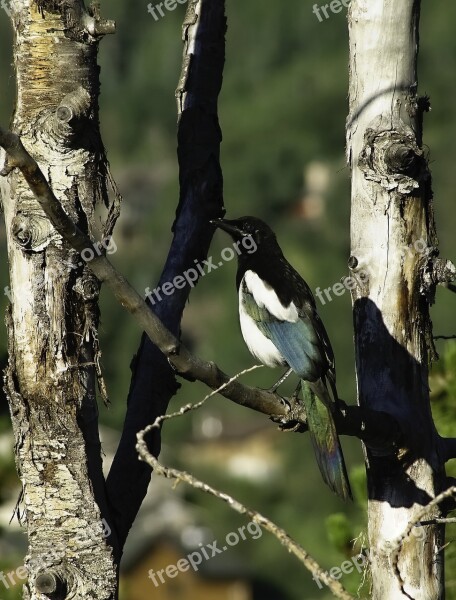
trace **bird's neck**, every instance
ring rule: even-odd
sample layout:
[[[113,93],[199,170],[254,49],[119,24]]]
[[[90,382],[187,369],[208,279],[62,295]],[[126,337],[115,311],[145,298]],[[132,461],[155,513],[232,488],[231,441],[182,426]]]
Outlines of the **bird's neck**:
[[[271,249],[258,251],[249,255],[240,255],[238,259],[238,266],[236,280],[238,289],[246,272],[250,270],[254,272],[265,281],[272,285],[274,279],[274,275],[277,275],[282,261],[285,260],[280,249],[272,248]]]

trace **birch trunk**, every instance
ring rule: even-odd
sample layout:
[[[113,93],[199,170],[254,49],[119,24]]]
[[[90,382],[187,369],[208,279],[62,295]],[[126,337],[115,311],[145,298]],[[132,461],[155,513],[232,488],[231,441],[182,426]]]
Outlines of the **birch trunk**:
[[[428,387],[428,359],[433,357],[432,335],[429,308],[436,282],[430,275],[436,264],[436,244],[430,176],[422,148],[422,113],[429,108],[427,99],[417,97],[417,71],[419,0],[352,0],[349,16],[350,48],[350,111],[347,128],[347,151],[352,174],[351,253],[349,264],[352,274],[362,275],[353,294],[358,393],[360,406],[391,413],[401,425],[404,441],[393,456],[366,448],[369,501],[369,540],[374,600],[409,598],[424,600],[443,598],[443,527],[435,525],[417,528],[404,540],[396,571],[392,559],[395,543],[419,509],[438,494],[445,485],[444,466],[438,451],[438,441],[430,411]],[[429,519],[441,515],[437,506],[429,515]]]
[[[1,184],[6,226],[12,303],[7,316],[9,343],[9,363],[5,378],[15,437],[17,466],[23,486],[24,515],[29,539],[29,549],[26,561],[29,578],[24,588],[24,598],[35,600],[43,597],[112,599],[116,593],[116,567],[106,537],[109,527],[103,527],[102,518],[108,516],[102,471],[95,390],[98,353],[97,333],[99,284],[77,255],[56,233],[19,171],[11,171]],[[67,212],[81,228],[92,235],[95,206],[106,199],[106,164],[98,127],[98,80],[97,49],[100,36],[114,29],[113,23],[100,21],[95,5],[90,15],[81,1],[12,0],[11,11],[15,34],[14,55],[17,79],[17,104],[12,126],[32,156],[37,160]]]

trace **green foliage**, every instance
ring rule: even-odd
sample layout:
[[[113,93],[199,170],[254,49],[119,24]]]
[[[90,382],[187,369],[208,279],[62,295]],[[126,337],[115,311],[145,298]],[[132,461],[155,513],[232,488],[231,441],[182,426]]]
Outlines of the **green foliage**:
[[[334,513],[325,519],[328,538],[331,544],[341,553],[349,557],[352,553],[353,546],[352,541],[354,538],[352,527],[346,514],[344,513]]]
[[[430,378],[431,402],[432,413],[438,433],[444,437],[456,437],[456,420],[455,416],[456,396],[456,341],[446,343],[441,354],[440,361],[433,365]],[[451,524],[446,527],[446,543],[449,545],[445,548],[446,596],[448,600],[456,600],[456,580],[454,575],[456,571],[456,524]],[[452,459],[447,465],[447,476],[456,477],[456,460]],[[448,516],[456,516],[456,512],[452,512]]]
[[[1,600],[22,600],[23,597],[22,592],[22,585],[9,585],[8,589],[0,581],[0,596]],[[4,572],[6,574],[11,571],[14,571],[20,561],[16,564],[13,565],[10,561],[6,562],[0,559],[0,572]],[[6,579],[7,583],[10,580]],[[16,581],[16,577],[14,580]]]
[[[366,472],[364,464],[362,464],[353,466],[350,470],[350,478],[354,500],[364,513],[367,509],[368,496],[367,491],[367,481]]]
[[[439,432],[443,437],[456,437],[455,400],[456,402],[456,342],[446,343],[440,361],[433,365],[430,378],[430,385],[433,417]]]

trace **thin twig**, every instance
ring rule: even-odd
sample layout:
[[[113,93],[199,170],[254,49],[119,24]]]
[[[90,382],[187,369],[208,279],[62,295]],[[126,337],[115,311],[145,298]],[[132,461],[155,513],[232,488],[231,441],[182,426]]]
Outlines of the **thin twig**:
[[[415,527],[419,527],[424,526],[438,524],[449,524],[456,523],[456,517],[453,517],[449,518],[437,518],[430,520],[416,522]]]
[[[183,406],[177,411],[163,415],[157,417],[154,422],[150,427],[150,429],[156,428],[160,428],[162,423],[167,420],[179,417],[184,415],[191,411],[197,410],[205,404],[207,400],[224,390],[225,388],[240,377],[255,370],[263,367],[265,365],[255,365],[244,370],[232,377],[218,389],[214,390],[207,395],[199,402],[195,404],[190,403]]]
[[[220,391],[231,382],[227,382],[207,396],[200,403],[187,405],[177,412],[160,417],[153,423],[137,434],[137,449],[140,459],[150,465],[155,473],[168,479],[173,479],[177,482],[184,482],[191,486],[225,502],[235,511],[243,515],[247,515],[251,520],[276,537],[287,550],[296,556],[301,563],[312,573],[314,579],[322,582],[330,589],[334,596],[343,600],[355,600],[337,580],[330,577],[304,548],[290,537],[286,531],[258,512],[249,508],[231,496],[214,488],[186,472],[164,466],[150,453],[144,438],[153,428],[158,427],[163,420],[178,417],[202,406],[207,399]],[[259,367],[255,366],[241,372],[233,377],[233,381],[242,375]]]

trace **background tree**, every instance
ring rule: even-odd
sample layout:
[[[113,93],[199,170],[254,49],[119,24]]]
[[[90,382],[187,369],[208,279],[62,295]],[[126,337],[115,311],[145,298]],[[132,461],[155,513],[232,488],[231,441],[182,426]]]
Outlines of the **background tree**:
[[[392,414],[400,424],[402,439],[396,452],[388,453],[367,448],[369,542],[374,598],[443,598],[443,525],[435,524],[421,529],[422,535],[409,536],[404,540],[397,566],[393,566],[396,543],[421,509],[448,486],[443,465],[453,454],[436,432],[430,410],[428,378],[428,363],[435,355],[429,311],[437,284],[453,281],[456,271],[454,264],[438,258],[430,175],[423,150],[423,114],[430,109],[428,98],[417,96],[417,62],[420,3],[412,0],[401,5],[385,0],[369,3],[353,0],[349,16],[350,40],[350,112],[347,129],[347,153],[352,171],[351,252],[349,267],[353,273],[363,270],[368,273],[368,280],[360,282],[353,295],[358,392],[360,405]],[[445,516],[440,505],[429,513],[429,519]]]

